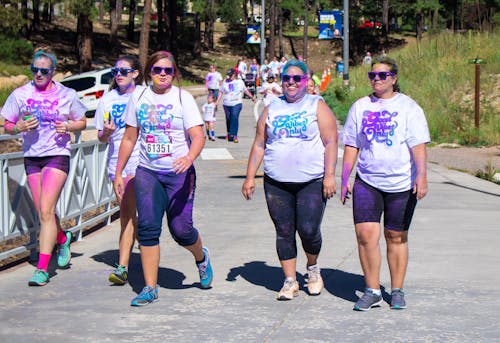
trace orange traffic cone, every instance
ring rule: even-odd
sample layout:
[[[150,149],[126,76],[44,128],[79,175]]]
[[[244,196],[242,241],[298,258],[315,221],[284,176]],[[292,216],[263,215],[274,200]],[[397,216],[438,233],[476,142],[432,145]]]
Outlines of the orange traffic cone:
[[[324,92],[326,88],[326,79],[327,75],[326,70],[324,70],[322,76],[320,86],[320,92]]]

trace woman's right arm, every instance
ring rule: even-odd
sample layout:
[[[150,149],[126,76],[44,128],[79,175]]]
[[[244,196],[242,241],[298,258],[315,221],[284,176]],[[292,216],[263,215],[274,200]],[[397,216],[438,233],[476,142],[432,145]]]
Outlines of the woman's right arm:
[[[252,148],[249,157],[247,167],[246,178],[242,187],[242,193],[245,199],[249,200],[252,198],[255,188],[255,176],[260,165],[263,159],[265,150],[266,134],[266,124],[268,113],[268,108],[266,107],[262,113],[258,121],[257,125],[256,134]]]

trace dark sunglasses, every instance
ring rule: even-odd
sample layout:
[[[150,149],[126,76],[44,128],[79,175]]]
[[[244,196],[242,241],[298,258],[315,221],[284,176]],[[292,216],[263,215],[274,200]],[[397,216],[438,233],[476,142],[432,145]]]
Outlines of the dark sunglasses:
[[[112,68],[111,71],[113,75],[113,76],[117,76],[119,74],[126,77],[127,75],[128,77],[128,73],[131,73],[135,71],[135,69],[129,68]]]
[[[387,76],[393,76],[396,74],[393,72],[388,72],[385,71],[381,72],[368,72],[368,76],[369,80],[374,80],[378,74],[379,79],[382,80],[386,80]]]
[[[40,71],[41,74],[45,76],[49,74],[50,72],[54,70],[54,68],[39,68],[32,65],[31,64],[30,69],[33,75],[35,75]]]
[[[301,82],[302,80],[307,78],[307,75],[291,75],[283,74],[282,77],[282,81],[285,82],[289,82],[291,78],[294,82],[297,83]]]
[[[160,74],[163,72],[167,75],[173,75],[174,73],[174,68],[172,67],[165,67],[153,66],[151,69],[152,74]]]

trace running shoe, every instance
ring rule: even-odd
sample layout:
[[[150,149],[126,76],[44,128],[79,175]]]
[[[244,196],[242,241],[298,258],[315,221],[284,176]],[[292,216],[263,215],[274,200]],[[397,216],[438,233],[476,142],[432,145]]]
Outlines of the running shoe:
[[[401,290],[393,290],[391,294],[391,303],[390,308],[398,310],[402,309],[406,309],[407,307],[404,297],[404,292]]]
[[[158,299],[158,286],[154,289],[150,286],[145,286],[139,295],[138,295],[132,300],[131,305],[132,306],[144,306],[157,301]]]
[[[383,300],[382,295],[377,295],[373,293],[373,292],[369,290],[365,290],[365,292],[363,296],[358,300],[354,306],[353,310],[360,311],[368,311],[373,307],[380,306]]]
[[[199,272],[200,280],[201,287],[205,289],[210,288],[213,278],[213,270],[211,264],[209,253],[209,251],[207,247],[203,247],[204,259],[205,260],[201,263],[196,264],[198,268]]]
[[[123,285],[127,282],[128,278],[128,276],[127,267],[120,265],[117,264],[116,268],[109,276],[108,280],[113,283],[117,285]]]
[[[236,136],[234,136],[233,141],[235,143],[239,143],[238,137]]]
[[[64,268],[68,267],[71,257],[70,245],[72,240],[72,234],[69,230],[65,232],[66,238],[66,242],[60,245],[58,250],[57,261],[58,265],[60,268]]]
[[[42,286],[46,285],[49,281],[49,276],[47,272],[42,269],[36,269],[33,276],[32,277],[29,281],[29,286]]]
[[[310,295],[319,295],[323,289],[324,285],[321,275],[320,269],[317,264],[313,266],[311,266],[307,267],[308,275],[308,281],[307,285],[308,291]]]
[[[299,295],[299,285],[297,281],[295,279],[291,278],[286,278],[283,284],[283,286],[279,292],[277,296],[277,300],[291,300]]]

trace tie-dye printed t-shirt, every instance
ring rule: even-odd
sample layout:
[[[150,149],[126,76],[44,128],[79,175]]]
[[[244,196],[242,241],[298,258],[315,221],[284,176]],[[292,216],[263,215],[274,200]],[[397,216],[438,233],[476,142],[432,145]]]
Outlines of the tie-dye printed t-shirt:
[[[79,99],[75,90],[68,88],[57,82],[53,82],[54,87],[47,91],[40,91],[34,86],[33,82],[30,82],[14,90],[7,99],[2,109],[1,114],[5,119],[15,123],[24,116],[30,114],[37,118],[39,125],[36,129],[23,132],[23,148],[24,156],[30,157],[58,156],[63,155],[70,156],[70,150],[71,138],[69,133],[60,134],[56,132],[55,125],[57,121],[79,120],[84,117],[87,110],[85,106]]]
[[[264,156],[264,172],[273,179],[282,182],[306,182],[322,177],[324,173],[324,153],[325,149],[321,138],[317,118],[318,101],[323,99],[319,96],[306,94],[302,99],[294,103],[289,103],[282,97],[269,104],[266,125],[267,138]]]
[[[345,145],[351,146],[359,149],[359,156],[357,166],[357,173],[363,181],[385,192],[400,192],[410,190],[416,177],[416,169],[412,155],[411,148],[421,144],[430,142],[430,136],[425,116],[421,107],[409,97],[397,92],[394,97],[387,99],[379,99],[372,95],[364,97],[355,102],[350,109],[345,124],[343,134],[343,141]]]
[[[157,94],[152,91],[151,87],[136,89],[130,99],[126,109],[126,123],[131,126],[139,128],[140,153],[139,164],[151,170],[159,172],[173,172],[173,161],[188,154],[191,142],[187,130],[195,126],[204,125],[197,105],[192,95],[186,91],[173,86],[167,94]]]
[[[126,125],[125,120],[125,109],[132,93],[119,94],[118,89],[113,89],[104,95],[100,100],[96,110],[94,119],[96,130],[103,130],[105,122],[113,122],[116,128],[109,138],[108,165],[108,174],[113,180],[115,173],[120,145],[124,134]],[[128,174],[135,175],[133,172],[137,166],[139,158],[139,143],[138,141],[132,153],[124,170],[124,178]],[[145,89],[141,85],[136,87],[137,88]]]
[[[209,72],[206,76],[205,80],[207,89],[217,89],[217,91],[220,87],[220,83],[222,80],[222,76],[219,72],[215,71],[216,72]]]

